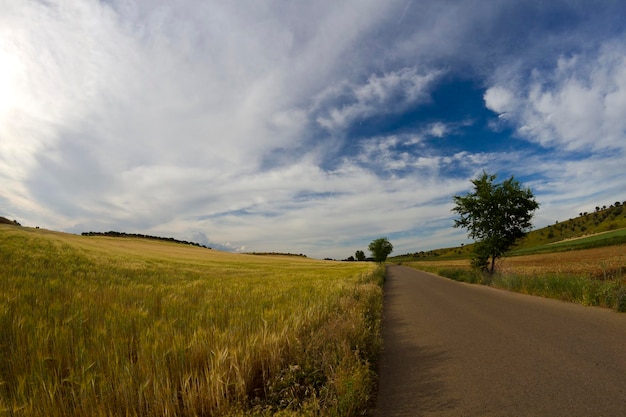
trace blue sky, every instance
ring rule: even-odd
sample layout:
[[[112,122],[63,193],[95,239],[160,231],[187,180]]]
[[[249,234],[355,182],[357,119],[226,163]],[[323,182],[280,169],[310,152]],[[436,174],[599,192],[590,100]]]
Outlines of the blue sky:
[[[626,24],[623,1],[407,0],[290,1],[130,0],[0,0],[0,214],[25,224],[70,232],[115,230],[188,239],[226,250],[304,253],[313,257],[346,258],[378,237],[388,236],[398,254],[466,243],[465,232],[453,228],[452,196],[470,191],[470,180],[485,170],[502,178],[512,175],[533,189],[541,205],[534,222],[538,228],[626,198]]]

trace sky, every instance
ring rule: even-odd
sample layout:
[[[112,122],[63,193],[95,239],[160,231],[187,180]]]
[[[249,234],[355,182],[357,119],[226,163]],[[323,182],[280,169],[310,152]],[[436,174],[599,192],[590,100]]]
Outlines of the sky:
[[[73,233],[114,230],[191,240],[225,251],[302,253],[310,257],[342,259],[366,248],[373,239],[386,236],[394,246],[394,255],[468,243],[466,231],[453,228],[452,197],[472,191],[470,180],[487,171],[502,180],[513,176],[533,191],[540,205],[533,222],[539,228],[626,198],[626,12],[623,0],[343,0],[238,0],[0,0],[0,214],[23,224]]]

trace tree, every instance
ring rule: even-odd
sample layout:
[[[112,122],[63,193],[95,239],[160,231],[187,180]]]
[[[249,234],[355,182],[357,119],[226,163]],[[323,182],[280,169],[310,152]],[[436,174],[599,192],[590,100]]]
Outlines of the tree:
[[[355,253],[355,257],[357,261],[364,261],[366,258],[365,253],[361,250],[357,250]]]
[[[379,263],[383,263],[386,259],[389,254],[393,251],[393,247],[386,237],[376,239],[369,244],[368,248],[371,253],[374,260]]]
[[[461,217],[455,220],[454,227],[461,227],[467,229],[469,237],[476,240],[472,262],[474,267],[486,270],[493,275],[496,260],[504,255],[517,240],[523,237],[532,226],[531,221],[534,211],[539,207],[530,188],[523,188],[513,176],[501,183],[493,183],[497,176],[484,173],[478,178],[471,181],[475,190],[463,196],[453,196],[455,207],[451,210]],[[489,267],[489,258],[492,262]]]

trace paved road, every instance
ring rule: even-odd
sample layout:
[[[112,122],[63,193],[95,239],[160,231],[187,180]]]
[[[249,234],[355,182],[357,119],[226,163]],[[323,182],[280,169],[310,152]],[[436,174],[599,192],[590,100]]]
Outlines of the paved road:
[[[381,360],[377,416],[551,416],[591,416],[626,417],[626,314],[613,311],[506,292],[483,286],[464,284],[401,266],[389,266],[385,287],[384,350]]]

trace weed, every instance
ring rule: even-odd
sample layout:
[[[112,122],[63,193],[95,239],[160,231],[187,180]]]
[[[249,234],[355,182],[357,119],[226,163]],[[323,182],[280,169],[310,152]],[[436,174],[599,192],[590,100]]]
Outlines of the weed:
[[[622,285],[618,288],[618,289],[615,294],[615,309],[619,312],[626,312],[626,286]]]

